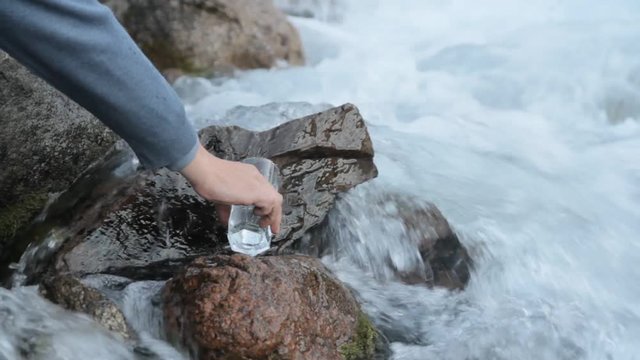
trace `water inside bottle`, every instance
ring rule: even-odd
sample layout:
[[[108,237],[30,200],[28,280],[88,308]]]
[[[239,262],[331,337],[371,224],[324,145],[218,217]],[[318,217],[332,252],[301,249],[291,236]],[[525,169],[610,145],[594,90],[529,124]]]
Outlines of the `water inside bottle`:
[[[232,206],[229,221],[228,239],[231,249],[234,251],[246,254],[251,256],[255,256],[269,249],[270,245],[271,234],[270,227],[262,228],[258,225],[260,218],[253,214],[254,206]]]

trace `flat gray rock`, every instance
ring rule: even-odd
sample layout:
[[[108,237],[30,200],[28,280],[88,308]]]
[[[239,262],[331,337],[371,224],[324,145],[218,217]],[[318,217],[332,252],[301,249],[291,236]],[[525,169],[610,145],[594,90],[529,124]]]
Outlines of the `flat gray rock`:
[[[96,223],[94,218],[89,225],[80,217],[72,222],[70,239],[56,256],[54,272],[91,273],[108,273],[136,279],[166,279],[196,256],[231,253],[227,246],[226,231],[219,223],[213,205],[200,198],[180,175],[166,170],[141,174],[133,183],[139,184],[132,193],[117,201],[109,201],[117,205]],[[373,162],[373,147],[364,122],[355,106],[347,104],[323,112],[292,121],[263,132],[254,132],[237,127],[209,127],[201,131],[201,141],[208,150],[220,157],[235,160],[253,156],[260,156],[272,159],[280,167],[282,180],[281,191],[284,196],[284,209],[283,229],[273,243],[272,252],[282,252],[309,230],[322,222],[334,203],[336,195],[377,176],[377,170]]]

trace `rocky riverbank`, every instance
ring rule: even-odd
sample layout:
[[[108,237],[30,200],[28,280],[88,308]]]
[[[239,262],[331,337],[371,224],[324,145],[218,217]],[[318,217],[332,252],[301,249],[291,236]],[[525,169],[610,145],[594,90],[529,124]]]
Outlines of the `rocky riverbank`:
[[[131,310],[123,306],[128,290],[152,282],[158,289],[143,300],[156,311],[157,339],[166,340],[193,359],[385,359],[389,354],[387,328],[371,321],[360,305],[358,297],[323,265],[319,258],[354,255],[353,247],[366,242],[349,222],[355,215],[339,205],[344,194],[377,176],[373,145],[364,119],[355,105],[347,104],[287,122],[261,133],[234,126],[211,126],[200,130],[200,140],[208,151],[224,159],[237,160],[254,156],[268,157],[279,166],[284,198],[283,229],[266,255],[254,258],[230,253],[224,228],[218,221],[214,206],[200,198],[179,174],[166,170],[140,171],[132,154],[98,121],[9,58],[0,54],[1,113],[0,150],[3,171],[0,177],[0,263],[5,271],[30,243],[13,277],[13,285],[36,285],[47,299],[69,310],[87,314],[108,331],[135,347],[148,330],[132,318]],[[291,64],[302,64],[303,56],[296,31],[267,0],[254,7],[242,2],[201,1],[156,2],[155,1],[106,1],[154,62],[163,71],[218,73],[234,68],[271,67],[283,60]],[[383,210],[378,224],[384,228],[389,219],[401,229],[393,241],[417,249],[416,261],[404,267],[388,258],[393,278],[416,286],[443,287],[461,291],[469,280],[470,258],[446,220],[434,205],[420,203],[380,190],[366,206]],[[157,39],[167,31],[173,35],[160,44]],[[362,262],[358,272],[376,272]],[[235,35],[220,43],[220,33]],[[142,14],[155,14],[142,21]]]
[[[285,196],[283,231],[275,240],[269,256],[254,258],[238,255],[230,256],[223,227],[217,221],[214,207],[200,198],[180,176],[169,171],[143,172],[115,180],[99,201],[98,212],[90,181],[99,189],[105,178],[90,175],[97,170],[114,167],[97,164],[79,179],[83,186],[74,184],[54,201],[39,225],[45,230],[34,239],[48,249],[52,236],[60,241],[53,252],[34,258],[40,265],[24,268],[27,282],[41,285],[41,291],[51,300],[71,310],[85,312],[108,329],[133,342],[138,337],[119,308],[114,294],[125,285],[148,280],[168,281],[159,304],[165,313],[164,336],[196,358],[217,358],[223,354],[245,358],[325,358],[366,359],[386,354],[385,338],[368,319],[349,290],[313,257],[330,254],[325,244],[336,237],[335,231],[349,231],[349,224],[328,224],[327,219],[339,194],[376,176],[377,171],[373,159],[373,146],[364,121],[355,106],[348,104],[289,122],[263,132],[254,132],[236,127],[207,127],[200,132],[201,140],[208,150],[220,157],[237,160],[250,156],[267,156],[280,166],[282,181],[281,191]],[[419,242],[423,264],[409,271],[398,269],[398,277],[410,283],[461,289],[468,280],[468,256],[441,214],[433,206],[416,207],[415,203],[388,195],[374,208],[392,205],[399,211],[394,214],[412,235],[401,241]],[[90,278],[116,276],[123,286],[95,286]],[[123,163],[130,162],[129,154],[114,158]],[[335,220],[347,215],[337,211],[331,216]],[[308,254],[290,257],[291,253]]]

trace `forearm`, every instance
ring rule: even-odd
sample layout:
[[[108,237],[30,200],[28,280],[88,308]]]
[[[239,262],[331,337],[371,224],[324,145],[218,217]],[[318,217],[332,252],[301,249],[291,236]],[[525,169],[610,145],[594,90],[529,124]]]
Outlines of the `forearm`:
[[[145,167],[154,168],[165,166],[178,170],[184,167],[194,158],[198,143],[196,132],[186,118],[182,104],[174,91],[138,48],[110,11],[95,0],[0,0],[0,47],[41,77],[92,113],[115,132],[126,140],[136,153]]]

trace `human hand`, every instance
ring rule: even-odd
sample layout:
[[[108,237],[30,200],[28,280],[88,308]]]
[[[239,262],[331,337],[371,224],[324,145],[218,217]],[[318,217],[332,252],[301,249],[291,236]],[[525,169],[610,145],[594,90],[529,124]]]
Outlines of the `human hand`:
[[[227,223],[229,216],[229,205],[246,205],[255,206],[255,213],[261,217],[260,226],[264,227],[270,226],[273,233],[279,233],[282,216],[282,207],[283,197],[260,173],[255,166],[238,162],[228,161],[215,157],[200,145],[194,160],[180,171],[191,184],[196,192],[206,199],[215,203],[219,216],[223,222]]]

